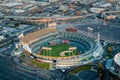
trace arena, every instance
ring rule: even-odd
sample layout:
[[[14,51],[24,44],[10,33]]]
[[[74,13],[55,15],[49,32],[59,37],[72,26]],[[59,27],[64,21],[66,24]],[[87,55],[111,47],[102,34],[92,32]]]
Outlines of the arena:
[[[120,79],[120,52],[118,53],[114,56],[114,59],[112,63],[111,62],[111,67],[110,71],[114,74],[118,76]]]
[[[115,63],[117,67],[115,67],[119,69],[120,64],[119,60],[120,62],[120,53],[119,53],[115,55],[114,60]]]
[[[40,61],[44,62],[53,63],[55,62],[55,67],[57,68],[61,68],[74,66],[82,64],[86,64],[97,59],[100,59],[102,56],[103,52],[101,44],[100,45],[99,40],[95,40],[87,36],[83,35],[82,35],[78,32],[60,31],[59,31],[54,27],[50,28],[45,28],[41,30],[36,31],[32,33],[25,35],[21,42],[23,46],[24,52],[26,54]]]

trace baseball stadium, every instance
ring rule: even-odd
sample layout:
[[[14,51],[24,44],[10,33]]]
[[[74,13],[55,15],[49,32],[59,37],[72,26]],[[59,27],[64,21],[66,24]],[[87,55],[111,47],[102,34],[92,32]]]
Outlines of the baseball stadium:
[[[64,31],[59,31],[54,27],[49,27],[47,28],[46,28],[33,32],[29,34],[25,35],[21,42],[23,46],[24,52],[27,55],[37,60],[44,62],[51,63],[55,63],[55,67],[58,68],[64,68],[73,66],[77,66],[78,65],[90,63],[90,62],[101,58],[103,53],[102,47],[99,42],[99,40],[96,40],[87,36],[83,35],[78,32]]]

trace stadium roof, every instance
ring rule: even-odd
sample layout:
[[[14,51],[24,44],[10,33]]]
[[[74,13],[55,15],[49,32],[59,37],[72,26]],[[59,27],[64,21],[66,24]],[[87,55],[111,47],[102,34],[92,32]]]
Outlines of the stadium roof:
[[[120,67],[120,53],[119,53],[115,55],[114,59],[115,63],[119,65]]]

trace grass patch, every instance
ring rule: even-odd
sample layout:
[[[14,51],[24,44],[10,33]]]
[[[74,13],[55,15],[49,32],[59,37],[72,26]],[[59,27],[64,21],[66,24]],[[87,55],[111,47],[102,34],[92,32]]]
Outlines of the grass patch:
[[[40,62],[35,60],[31,60],[32,64],[34,64],[38,67],[40,68],[47,69],[47,71],[50,67],[50,64],[45,62]]]
[[[87,70],[91,69],[92,66],[88,65],[86,66],[81,66],[77,68],[76,68],[69,73],[72,73],[77,74],[78,72],[83,70]]]
[[[26,56],[24,53],[21,53],[20,56],[20,58],[24,59]]]
[[[44,50],[42,50],[41,55],[45,55],[50,56],[60,57],[60,53],[63,51],[68,51],[71,46],[67,44],[60,44],[56,45],[53,46],[53,45],[47,47],[53,48],[52,49],[51,53],[50,51],[48,52]],[[78,55],[78,51],[77,50],[73,52],[75,54],[73,55]],[[65,55],[67,56],[71,56],[73,54],[70,54],[70,55],[66,53]]]
[[[115,56],[109,53],[106,55],[106,58],[113,58]]]

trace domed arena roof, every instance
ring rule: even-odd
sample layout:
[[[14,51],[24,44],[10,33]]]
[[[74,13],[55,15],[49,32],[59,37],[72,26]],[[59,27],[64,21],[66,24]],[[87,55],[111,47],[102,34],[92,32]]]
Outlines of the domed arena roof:
[[[120,67],[120,53],[119,53],[115,55],[114,59],[115,63],[119,65]]]

